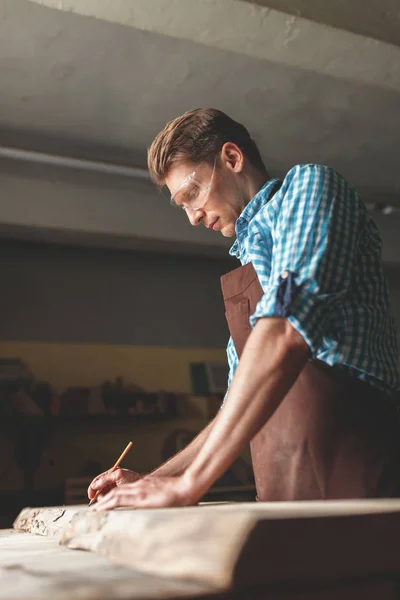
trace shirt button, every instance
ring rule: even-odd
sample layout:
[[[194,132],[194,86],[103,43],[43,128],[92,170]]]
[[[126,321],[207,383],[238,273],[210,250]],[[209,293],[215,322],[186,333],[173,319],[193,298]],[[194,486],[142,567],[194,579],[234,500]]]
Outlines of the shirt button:
[[[282,272],[281,277],[283,279],[287,279],[289,275],[289,272],[286,270]]]

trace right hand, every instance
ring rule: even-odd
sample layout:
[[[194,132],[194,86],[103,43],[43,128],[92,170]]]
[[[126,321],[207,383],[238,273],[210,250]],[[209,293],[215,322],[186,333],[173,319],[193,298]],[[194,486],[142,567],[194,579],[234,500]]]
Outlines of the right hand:
[[[88,496],[90,500],[93,499],[97,491],[102,490],[98,497],[99,499],[109,493],[113,488],[128,484],[133,483],[142,478],[142,476],[135,472],[128,469],[118,468],[114,471],[107,471],[94,478],[88,489]]]

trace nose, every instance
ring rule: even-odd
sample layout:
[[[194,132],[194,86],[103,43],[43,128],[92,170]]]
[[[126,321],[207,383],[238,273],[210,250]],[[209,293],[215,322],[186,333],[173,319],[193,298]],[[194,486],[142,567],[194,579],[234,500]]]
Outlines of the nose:
[[[193,211],[189,209],[190,210],[186,210],[186,213],[189,221],[192,226],[198,226],[202,221],[206,213],[202,210]]]

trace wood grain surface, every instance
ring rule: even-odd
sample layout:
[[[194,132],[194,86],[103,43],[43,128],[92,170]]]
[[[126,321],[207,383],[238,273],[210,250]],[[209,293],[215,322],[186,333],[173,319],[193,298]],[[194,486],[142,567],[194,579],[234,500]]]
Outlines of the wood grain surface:
[[[34,509],[24,509],[15,522],[15,528],[56,537],[67,548],[90,550],[102,554],[119,563],[147,573],[182,581],[192,582],[222,591],[243,588],[243,586],[293,584],[315,581],[321,582],[389,576],[397,577],[400,573],[400,557],[398,535],[400,524],[400,500],[373,500],[285,503],[241,503],[152,510],[117,510],[97,513],[84,507],[69,507]]]
[[[186,598],[190,599],[208,596],[211,590],[206,586],[190,582],[167,580],[163,578],[142,573],[134,569],[121,566],[96,553],[72,551],[58,544],[54,538],[39,536],[13,530],[0,530],[0,598],[7,600],[165,600]]]

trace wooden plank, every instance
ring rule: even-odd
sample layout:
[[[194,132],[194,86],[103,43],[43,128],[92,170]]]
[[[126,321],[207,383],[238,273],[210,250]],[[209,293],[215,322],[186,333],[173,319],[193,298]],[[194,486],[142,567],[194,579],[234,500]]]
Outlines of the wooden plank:
[[[25,509],[17,519],[15,527],[59,537],[62,544],[70,548],[91,550],[109,557],[119,563],[150,573],[184,581],[194,581],[222,590],[240,588],[247,585],[276,585],[289,582],[315,581],[317,572],[319,581],[349,579],[400,573],[400,557],[398,535],[400,524],[400,500],[372,500],[366,501],[308,502],[290,503],[241,503],[152,510],[122,510],[95,512],[83,507],[65,507],[61,509]],[[56,510],[66,511],[53,522]]]
[[[150,600],[175,600],[183,598],[196,598],[208,596],[210,592],[208,587],[189,582],[175,581],[153,576],[115,564],[106,558],[93,553],[73,551],[59,545],[55,539],[50,537],[42,537],[12,530],[0,530],[0,598],[6,600]]]
[[[23,509],[17,517],[13,525],[13,529],[24,531],[38,535],[53,537],[58,539],[63,535],[70,525],[73,517],[81,511],[86,511],[88,505],[77,505],[73,506],[49,507],[32,508],[28,507]]]
[[[67,505],[56,507],[27,507],[22,510],[14,521],[13,526],[15,530],[25,531],[37,535],[53,537],[59,540],[69,528],[72,520],[76,514],[92,514],[93,511],[88,509],[88,503],[75,505]],[[226,502],[211,502],[204,505],[213,506],[231,504]],[[118,512],[127,509],[117,509]]]
[[[0,530],[0,598],[6,600],[143,600],[179,600],[183,598],[194,600],[265,600],[346,600],[397,600],[396,582],[387,580],[379,581],[369,579],[364,581],[346,582],[336,582],[324,585],[273,586],[258,586],[219,593],[199,585],[188,582],[157,577],[114,564],[106,558],[93,553],[70,550],[58,545],[56,539],[10,530]]]
[[[400,500],[394,499],[384,499],[380,500],[349,500],[327,501],[279,502],[261,503],[253,502],[245,503],[213,502],[201,503],[197,506],[172,509],[156,509],[157,515],[163,515],[168,519],[171,515],[171,511],[177,511],[181,514],[189,511],[193,514],[200,510],[215,510],[223,506],[224,513],[233,510],[245,514],[254,514],[256,519],[273,519],[314,518],[368,514],[377,514],[400,512]],[[86,514],[91,513],[86,504],[54,507],[27,507],[20,512],[13,525],[14,529],[26,531],[40,535],[53,536],[59,536],[67,529],[76,513]],[[130,509],[117,509],[117,513]],[[144,511],[134,510],[135,515]],[[145,513],[154,512],[154,510],[146,510]]]

